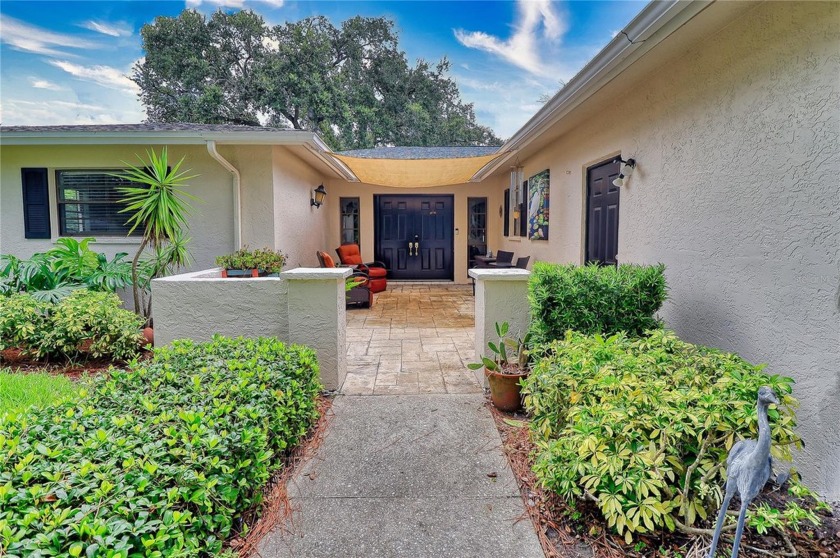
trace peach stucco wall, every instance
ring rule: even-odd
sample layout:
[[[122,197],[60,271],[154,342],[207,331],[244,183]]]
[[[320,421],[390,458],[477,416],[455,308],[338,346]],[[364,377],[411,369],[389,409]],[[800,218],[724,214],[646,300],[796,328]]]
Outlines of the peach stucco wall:
[[[497,238],[497,245],[547,261],[582,263],[586,168],[617,154],[638,159],[638,168],[621,191],[618,262],[666,263],[670,297],[662,312],[667,324],[686,340],[736,352],[753,362],[769,362],[768,372],[795,378],[795,395],[803,404],[797,416],[806,447],[796,462],[808,483],[830,497],[840,498],[840,211],[838,132],[840,128],[840,13],[839,3],[795,2],[765,2],[747,10],[688,49],[676,52],[668,63],[623,88],[622,93],[600,103],[595,115],[523,161],[526,178],[546,168],[551,170],[550,240],[546,242]],[[508,185],[508,174],[493,179],[497,193]]]
[[[315,251],[329,249],[328,234],[329,223],[333,210],[337,214],[339,203],[338,197],[330,191],[320,209],[309,204],[312,191],[325,181],[325,177],[308,165],[289,150],[282,147],[274,147],[272,152],[273,178],[273,202],[266,202],[267,208],[272,208],[275,219],[274,235],[276,246],[287,255],[286,270],[298,267],[319,267]]]

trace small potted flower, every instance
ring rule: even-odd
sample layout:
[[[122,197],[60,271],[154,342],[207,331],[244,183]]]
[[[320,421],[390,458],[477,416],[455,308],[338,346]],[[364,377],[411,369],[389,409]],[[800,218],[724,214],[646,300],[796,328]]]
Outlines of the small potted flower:
[[[484,367],[490,388],[491,400],[495,407],[503,411],[513,412],[519,410],[522,405],[520,389],[520,382],[529,375],[528,363],[529,359],[527,347],[531,337],[530,331],[524,338],[516,338],[508,337],[509,326],[508,322],[498,323],[494,325],[499,342],[488,341],[488,347],[493,354],[493,359],[483,356],[481,362],[467,364],[471,370],[477,370]],[[508,354],[508,348],[511,348],[511,355]]]
[[[287,258],[279,251],[275,251],[268,248],[252,250],[245,247],[231,254],[216,257],[216,265],[222,268],[222,277],[229,278],[256,277],[263,277],[281,272]]]

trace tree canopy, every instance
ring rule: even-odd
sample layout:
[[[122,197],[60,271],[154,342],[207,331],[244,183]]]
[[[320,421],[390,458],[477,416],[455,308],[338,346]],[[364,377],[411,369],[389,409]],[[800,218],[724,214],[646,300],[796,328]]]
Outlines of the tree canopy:
[[[140,96],[150,122],[218,123],[277,126],[316,131],[336,150],[382,146],[495,145],[502,143],[490,128],[477,124],[472,103],[463,103],[456,83],[448,75],[450,64],[446,57],[433,64],[421,59],[412,66],[399,46],[393,22],[386,18],[353,17],[335,27],[327,18],[319,16],[269,27],[260,15],[248,10],[231,13],[218,11],[208,18],[193,10],[185,10],[177,17],[159,17],[141,29],[145,58],[134,66],[132,78],[141,88]]]

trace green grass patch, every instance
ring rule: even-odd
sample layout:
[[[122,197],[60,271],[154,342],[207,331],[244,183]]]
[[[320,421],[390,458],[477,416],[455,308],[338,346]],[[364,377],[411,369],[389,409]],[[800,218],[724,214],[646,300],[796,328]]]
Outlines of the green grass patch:
[[[74,382],[63,376],[58,376],[43,372],[31,373],[15,373],[8,369],[0,369],[0,415],[6,412],[20,412],[31,406],[44,407],[74,393],[78,387]]]

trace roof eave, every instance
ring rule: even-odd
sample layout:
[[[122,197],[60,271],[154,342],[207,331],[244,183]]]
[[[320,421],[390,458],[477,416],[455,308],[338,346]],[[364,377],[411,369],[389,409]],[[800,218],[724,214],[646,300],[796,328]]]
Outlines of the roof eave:
[[[319,135],[308,131],[294,130],[271,132],[237,132],[170,130],[136,131],[131,132],[119,131],[108,132],[98,131],[57,131],[53,132],[35,131],[25,131],[3,132],[0,136],[0,145],[106,145],[110,144],[131,145],[203,145],[211,141],[219,145],[261,145],[300,146],[306,149],[334,172],[348,181],[358,182],[358,177],[345,165],[328,155],[332,151]]]
[[[480,182],[504,165],[521,150],[541,135],[545,131],[608,83],[630,65],[713,2],[715,0],[671,0],[667,1],[653,0],[583,68],[499,149],[503,155],[481,169],[472,177],[471,182]]]
[[[302,145],[309,143],[323,145],[322,141],[314,132],[295,130],[272,132],[245,132],[193,131],[180,130],[176,131],[134,131],[130,132],[118,131],[109,132],[63,131],[48,132],[40,131],[15,131],[0,133],[0,145],[98,145],[118,143],[124,145],[147,144],[191,145],[202,145],[207,141],[214,141],[218,144],[230,145]]]

